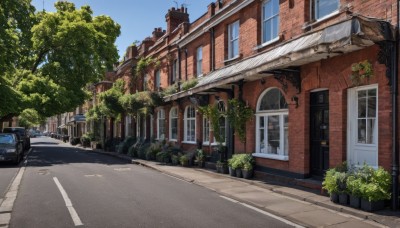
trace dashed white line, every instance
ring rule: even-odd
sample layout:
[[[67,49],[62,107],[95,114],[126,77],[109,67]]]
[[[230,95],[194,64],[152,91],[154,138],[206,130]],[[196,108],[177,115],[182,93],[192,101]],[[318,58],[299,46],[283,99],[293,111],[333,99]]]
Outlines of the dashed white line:
[[[75,226],[79,226],[83,225],[76,211],[73,206],[71,201],[68,196],[66,192],[57,178],[58,177],[53,177],[53,179],[55,182],[65,202],[67,208],[75,225]]]
[[[253,210],[270,217],[282,222],[288,225],[292,226],[296,228],[304,228],[304,227],[294,223],[290,221],[283,218],[277,216],[268,212],[262,210],[258,208],[245,203],[242,203],[238,201],[231,198],[220,195],[220,197],[226,200],[231,201],[231,202],[240,204],[248,208]]]

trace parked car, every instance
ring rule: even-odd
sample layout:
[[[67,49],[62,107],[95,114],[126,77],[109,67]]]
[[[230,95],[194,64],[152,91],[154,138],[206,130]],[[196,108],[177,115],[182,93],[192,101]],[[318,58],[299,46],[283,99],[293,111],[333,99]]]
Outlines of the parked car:
[[[30,139],[29,135],[26,129],[22,127],[7,127],[3,129],[3,133],[13,133],[17,135],[23,142],[23,149],[25,150],[29,150],[31,146]]]
[[[12,133],[0,133],[0,161],[11,161],[15,164],[17,164],[20,162],[24,155],[23,144],[23,140],[19,138],[16,134]]]

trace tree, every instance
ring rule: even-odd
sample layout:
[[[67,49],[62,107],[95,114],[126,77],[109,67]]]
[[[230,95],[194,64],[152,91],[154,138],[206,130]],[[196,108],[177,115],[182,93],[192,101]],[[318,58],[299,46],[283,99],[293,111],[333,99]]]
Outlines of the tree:
[[[59,1],[55,3],[56,12],[42,12],[34,13],[34,9],[30,4],[30,0],[1,0],[0,5],[0,22],[8,22],[6,28],[0,28],[0,53],[6,53],[0,57],[0,75],[0,86],[7,89],[0,90],[0,97],[7,96],[2,101],[0,108],[0,122],[4,118],[17,115],[27,108],[35,109],[39,115],[46,117],[69,111],[83,103],[88,94],[85,89],[86,85],[102,78],[107,70],[112,68],[112,64],[118,60],[118,54],[114,43],[120,32],[120,26],[107,16],[94,16],[89,6],[84,6],[77,10],[74,4],[66,1]]]

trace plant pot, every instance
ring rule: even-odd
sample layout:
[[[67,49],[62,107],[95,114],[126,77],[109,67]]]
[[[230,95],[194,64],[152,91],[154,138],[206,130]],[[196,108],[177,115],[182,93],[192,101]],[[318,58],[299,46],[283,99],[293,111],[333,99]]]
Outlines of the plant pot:
[[[336,193],[331,193],[330,198],[330,200],[334,203],[338,203],[339,201],[339,195]]]
[[[230,173],[229,172],[228,167],[227,165],[223,165],[222,168],[221,173],[226,174]]]
[[[363,199],[362,197],[361,202],[361,208],[362,210],[370,212],[384,209],[385,205],[384,201],[383,200],[375,201],[368,201],[367,199]]]
[[[236,177],[236,171],[233,169],[231,168],[233,167],[229,167],[229,172],[230,176],[235,177]]]
[[[242,170],[241,169],[237,169],[235,170],[236,174],[236,177],[241,178],[242,178]]]
[[[339,196],[339,204],[344,205],[348,205],[348,201],[349,195],[345,193],[340,193]]]
[[[349,202],[351,203],[349,203],[350,207],[354,208],[359,209],[361,205],[361,198],[356,196],[350,195],[349,199],[350,198]]]
[[[198,161],[198,164],[197,164],[199,168],[204,168],[205,166],[205,161]]]
[[[243,170],[241,170],[242,172],[243,178],[248,179],[252,178],[253,174],[253,170],[252,169],[248,170],[241,169]]]

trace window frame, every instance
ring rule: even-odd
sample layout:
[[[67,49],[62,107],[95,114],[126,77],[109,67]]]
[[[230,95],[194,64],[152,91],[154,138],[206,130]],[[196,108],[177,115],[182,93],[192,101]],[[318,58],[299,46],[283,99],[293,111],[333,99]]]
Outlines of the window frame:
[[[172,68],[171,83],[175,83],[177,79],[178,75],[178,68],[179,70],[178,63],[178,59],[174,59],[176,60],[173,60]]]
[[[161,72],[160,70],[156,70],[155,75],[155,88],[158,92],[160,90],[161,86]]]
[[[340,0],[334,0],[337,1],[337,8],[331,12],[321,17],[319,17],[317,16],[320,8],[318,8],[318,1],[322,1],[320,0],[311,0],[311,7],[310,5],[311,15],[312,19],[316,21],[321,21],[334,15],[338,13],[340,8]]]
[[[252,156],[271,159],[277,160],[288,161],[289,159],[289,108],[283,108],[271,110],[260,110],[261,102],[266,95],[273,90],[276,89],[283,95],[282,91],[275,87],[264,90],[258,99],[255,117],[256,117],[256,125],[255,129],[256,133],[255,132],[256,138],[256,151]],[[268,118],[272,116],[278,116],[279,120],[279,145],[280,151],[275,154],[269,153],[265,145],[264,148],[266,148],[266,152],[261,152],[261,136],[260,131],[263,130],[264,140],[267,139],[268,141]],[[285,118],[287,118],[287,135],[285,138]],[[260,127],[260,118],[264,118],[264,127]]]
[[[239,41],[240,33],[240,20],[236,20],[236,21],[228,25],[228,60],[233,59],[234,59],[240,56],[240,39]],[[237,29],[238,33],[237,37],[233,38],[233,34],[232,34],[234,25],[235,26],[237,26]],[[237,41],[237,53],[238,54],[234,55],[234,49],[232,48],[236,47],[232,43],[236,41]]]
[[[203,64],[203,47],[201,46],[196,49],[196,73],[197,77],[201,77],[203,74],[203,68],[202,70]]]
[[[205,117],[203,117],[203,144],[208,145],[210,144],[210,133],[211,131],[210,124],[209,120]]]
[[[191,144],[195,144],[196,142],[196,111],[194,106],[190,105],[189,105],[185,108],[184,117],[184,139],[183,143]],[[189,137],[188,130],[192,131],[192,128],[193,126],[194,134],[189,136],[193,137],[193,140],[189,140],[188,137]],[[194,116],[195,117],[188,117],[188,113],[189,109],[194,109],[190,112],[193,112]],[[191,122],[194,121],[194,124]],[[189,128],[190,126],[190,130]]]
[[[280,19],[280,11],[279,0],[266,0],[264,1],[263,1],[261,9],[262,10],[261,15],[262,15],[261,22],[261,36],[262,44],[264,45],[269,43],[274,42],[278,39],[279,39]],[[265,36],[264,38],[264,33],[266,28],[265,23],[268,21],[272,21],[272,20],[277,17],[278,19],[277,35],[276,36],[271,38],[271,39],[266,40]],[[272,1],[277,1],[278,6],[279,10],[278,10],[277,14],[273,15],[267,19],[265,17],[265,12],[264,8],[265,8],[268,2],[274,2]],[[270,30],[273,30],[273,25],[271,22],[271,25]],[[272,32],[271,33],[272,35]]]
[[[159,109],[157,113],[157,139],[160,140],[166,139],[165,138],[165,110],[163,109]],[[163,126],[163,129],[161,129],[161,126]],[[163,134],[163,135],[161,134],[162,132]],[[162,130],[163,132],[160,131]]]
[[[177,141],[178,139],[178,118],[179,114],[178,109],[177,107],[173,107],[170,109],[169,116],[169,141]],[[173,125],[173,119],[176,119],[176,138],[173,138],[173,128],[172,123]],[[176,109],[176,118],[173,114],[173,111],[175,111]]]

